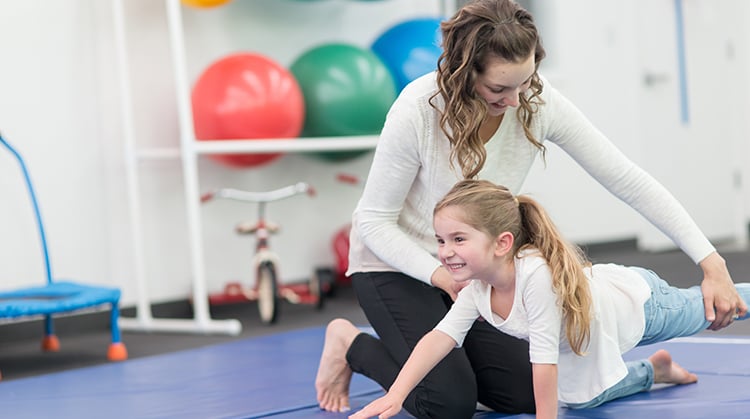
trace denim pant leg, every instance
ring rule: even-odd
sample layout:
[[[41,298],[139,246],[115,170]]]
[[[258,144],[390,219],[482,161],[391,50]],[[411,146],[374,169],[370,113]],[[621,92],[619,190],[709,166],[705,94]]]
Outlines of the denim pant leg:
[[[682,289],[671,286],[652,271],[645,269],[633,267],[644,278],[651,288],[651,296],[644,305],[645,319],[645,327],[644,334],[638,346],[665,341],[674,338],[694,335],[706,329],[711,324],[705,318],[703,298],[700,286],[694,286],[686,289]]]
[[[626,377],[590,401],[584,403],[570,404],[566,406],[571,409],[580,409],[596,407],[604,403],[650,389],[653,384],[654,372],[652,364],[647,360],[634,361],[626,362],[628,373]]]
[[[652,289],[652,296],[644,305],[646,325],[643,338],[638,346],[664,341],[678,337],[691,336],[707,329],[710,324],[705,318],[705,312],[702,292],[700,286],[694,286],[687,289],[681,289],[671,286],[651,271],[641,268],[631,267],[636,270],[646,279]],[[750,304],[750,283],[739,283],[734,286],[746,304]],[[749,314],[736,320],[744,320],[750,317]]]

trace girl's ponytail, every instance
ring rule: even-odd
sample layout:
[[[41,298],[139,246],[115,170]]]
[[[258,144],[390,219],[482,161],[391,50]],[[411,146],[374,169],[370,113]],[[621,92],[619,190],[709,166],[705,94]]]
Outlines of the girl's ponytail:
[[[584,266],[591,266],[580,248],[567,242],[562,236],[542,206],[530,197],[521,195],[518,199],[522,227],[520,236],[516,240],[519,250],[526,248],[536,248],[547,261],[552,273],[553,287],[562,306],[564,320],[566,328],[566,336],[575,354],[582,355],[590,339],[590,329],[592,301],[588,279],[584,273]]]

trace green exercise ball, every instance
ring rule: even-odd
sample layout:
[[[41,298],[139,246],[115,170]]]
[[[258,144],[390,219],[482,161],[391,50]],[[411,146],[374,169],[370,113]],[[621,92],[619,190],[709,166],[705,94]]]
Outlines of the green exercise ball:
[[[290,70],[297,80],[303,93],[306,111],[305,121],[301,135],[305,137],[376,135],[380,133],[387,113],[396,97],[396,85],[393,77],[383,61],[370,50],[343,43],[330,43],[315,47],[305,52],[292,63]],[[322,152],[314,154],[327,160],[341,161],[365,154],[367,150],[362,151]]]

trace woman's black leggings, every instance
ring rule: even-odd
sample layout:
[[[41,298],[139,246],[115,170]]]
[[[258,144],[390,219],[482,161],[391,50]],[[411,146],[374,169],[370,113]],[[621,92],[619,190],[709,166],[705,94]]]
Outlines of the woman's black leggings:
[[[406,399],[404,408],[418,418],[469,418],[474,415],[477,401],[496,411],[506,413],[533,413],[535,408],[533,394],[532,376],[527,342],[504,334],[483,321],[477,321],[467,336],[462,348],[455,349],[431,371]],[[386,389],[390,388],[402,366],[421,337],[434,328],[443,317],[452,303],[448,295],[441,290],[401,273],[393,272],[369,272],[352,274],[352,283],[360,304],[378,338],[362,333],[354,341],[347,354],[347,360],[353,371],[369,377]]]

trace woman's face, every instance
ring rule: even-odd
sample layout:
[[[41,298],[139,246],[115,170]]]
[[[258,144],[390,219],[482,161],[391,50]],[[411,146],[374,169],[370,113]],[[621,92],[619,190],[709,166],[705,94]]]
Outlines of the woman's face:
[[[490,116],[500,116],[510,107],[517,107],[519,103],[519,95],[526,91],[529,87],[532,77],[535,72],[535,65],[534,54],[532,54],[522,62],[516,63],[510,62],[498,57],[490,58],[485,67],[485,71],[477,76],[475,87],[477,94],[487,102]]]

